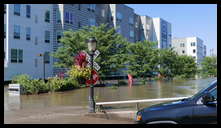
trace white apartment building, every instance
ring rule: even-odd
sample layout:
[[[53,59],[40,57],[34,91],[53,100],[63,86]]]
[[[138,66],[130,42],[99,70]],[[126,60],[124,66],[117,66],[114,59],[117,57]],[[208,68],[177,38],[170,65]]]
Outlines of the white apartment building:
[[[160,18],[152,18],[148,16],[142,16],[135,14],[133,9],[123,4],[4,4],[4,30],[5,34],[4,41],[4,81],[10,80],[15,76],[19,74],[27,74],[33,78],[43,78],[45,68],[45,78],[54,76],[63,69],[53,67],[53,63],[57,61],[56,59],[51,57],[50,54],[56,51],[59,46],[61,45],[58,40],[62,37],[62,32],[69,29],[77,30],[85,26],[97,26],[103,23],[108,23],[110,27],[116,28],[117,32],[127,39],[130,42],[146,40],[158,42],[158,48],[166,48],[170,47],[171,41],[171,24]],[[37,56],[40,54],[44,54],[44,56]],[[45,67],[44,69],[43,57],[45,63]]]
[[[48,77],[52,76],[52,69],[53,71],[52,62],[52,57],[49,56],[52,50],[52,32],[53,28],[52,23],[52,4],[44,4],[44,7],[40,4],[34,4],[36,5],[28,4],[4,4],[4,24],[5,26],[4,30],[5,34],[4,41],[4,51],[5,55],[4,60],[4,81],[10,80],[16,75],[23,74],[27,74],[34,78],[43,78],[43,57],[37,55],[41,54],[45,54],[45,76]]]
[[[192,56],[195,60],[197,64],[200,64],[205,56],[206,56],[206,45],[203,44],[203,40],[197,37],[188,37],[184,38],[174,38],[172,41],[172,46],[174,49],[178,54],[179,55],[183,55]]]

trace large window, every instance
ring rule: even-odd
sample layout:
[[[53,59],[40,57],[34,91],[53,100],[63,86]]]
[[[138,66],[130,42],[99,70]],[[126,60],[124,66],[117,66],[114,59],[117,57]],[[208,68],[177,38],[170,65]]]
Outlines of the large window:
[[[57,32],[57,43],[60,43],[60,40],[62,36],[61,32]]]
[[[29,18],[31,17],[31,6],[30,5],[26,5],[26,17]]]
[[[17,63],[17,49],[11,49],[11,63]]]
[[[56,15],[57,23],[61,23],[61,17],[60,12],[61,11],[57,10]]]
[[[73,24],[73,13],[70,13],[70,19],[69,20],[70,24]]]
[[[69,12],[65,12],[65,23],[69,23]]]
[[[26,40],[31,40],[31,29],[32,28],[28,27],[26,29]]]
[[[45,22],[48,22],[49,24],[50,20],[50,11],[46,11],[45,14]]]
[[[89,18],[89,26],[95,26],[96,24],[96,23],[95,19],[91,18],[90,20]]]
[[[130,30],[130,37],[133,38],[134,36],[134,31]]]
[[[49,52],[45,52],[44,55],[44,63],[50,63],[50,54],[49,56],[50,53]]]
[[[134,24],[134,20],[132,16],[130,17],[129,18],[129,23],[133,25]]]
[[[195,46],[195,42],[191,42],[191,46]]]
[[[45,43],[50,43],[50,31],[45,31]]]
[[[117,20],[120,21],[124,18],[123,17],[121,13],[119,12],[117,12]]]
[[[73,13],[69,12],[65,12],[65,23],[68,23],[73,24]]]
[[[21,63],[23,62],[23,50],[19,49],[18,52],[18,62]]]
[[[78,10],[81,10],[81,4],[78,4]]]
[[[20,39],[20,26],[18,25],[14,25],[14,38],[16,39]]]
[[[180,43],[180,47],[185,47],[185,44],[184,43]]]
[[[90,9],[93,13],[95,11],[96,5],[97,4],[88,4],[88,9],[90,12]]]
[[[20,16],[20,11],[21,5],[19,4],[14,4],[14,15],[16,15]]]

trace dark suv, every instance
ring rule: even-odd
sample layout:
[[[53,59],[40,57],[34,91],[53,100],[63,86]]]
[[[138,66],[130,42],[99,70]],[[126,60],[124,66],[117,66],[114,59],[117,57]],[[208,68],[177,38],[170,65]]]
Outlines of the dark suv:
[[[185,99],[173,101],[171,102],[163,103],[151,106],[152,107],[145,108],[137,112],[136,118],[136,122],[138,123],[155,124],[161,124],[159,123],[168,124],[198,124],[217,123],[217,80],[215,80],[208,87],[201,90],[196,94],[191,97]]]

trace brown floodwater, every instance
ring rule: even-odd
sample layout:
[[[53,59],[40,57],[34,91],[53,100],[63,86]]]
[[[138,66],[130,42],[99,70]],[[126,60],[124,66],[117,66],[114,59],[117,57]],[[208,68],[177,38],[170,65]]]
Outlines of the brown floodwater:
[[[204,87],[208,86],[208,84],[216,78],[209,78],[207,79],[201,79],[185,81],[155,81],[149,82],[145,85],[136,85],[131,87],[127,86],[121,86],[115,89],[108,87],[95,87],[95,98],[96,102],[114,101],[125,100],[145,99],[160,98],[177,97],[190,96],[194,94]],[[62,92],[48,93],[36,95],[30,95],[12,96],[8,94],[8,86],[4,86],[4,112],[7,112],[15,110],[28,109],[42,109],[46,107],[72,106],[80,106],[84,107],[88,106],[88,102],[89,88],[85,88],[68,91]]]

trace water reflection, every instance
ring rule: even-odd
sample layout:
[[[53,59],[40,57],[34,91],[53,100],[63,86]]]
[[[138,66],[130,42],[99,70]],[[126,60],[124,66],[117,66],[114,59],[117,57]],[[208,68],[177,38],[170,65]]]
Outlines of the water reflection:
[[[215,79],[202,79],[186,81],[151,81],[144,85],[138,85],[130,87],[128,86],[121,86],[117,89],[113,89],[106,87],[95,87],[95,98],[96,102],[111,101],[126,100],[143,99],[158,98],[175,97],[188,96],[194,94],[214,80]],[[88,99],[89,89],[87,88],[78,89],[70,91],[63,92],[59,92],[48,94],[33,95],[11,96],[8,95],[7,87],[4,87],[4,109],[6,112],[10,110],[21,109],[33,109],[38,108],[38,109],[47,107],[60,106],[81,106],[86,107],[88,104]]]

